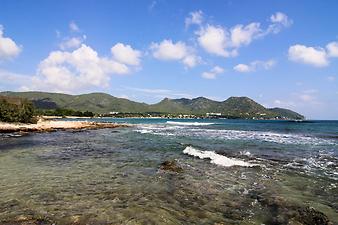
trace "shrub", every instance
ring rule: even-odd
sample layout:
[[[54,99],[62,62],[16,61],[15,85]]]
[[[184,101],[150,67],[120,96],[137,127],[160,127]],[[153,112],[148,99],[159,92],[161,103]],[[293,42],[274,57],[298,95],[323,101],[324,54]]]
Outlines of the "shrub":
[[[33,104],[29,101],[25,99],[16,98],[2,97],[0,99],[0,121],[7,122],[13,122],[32,123],[36,123],[36,120],[34,116],[34,109]]]

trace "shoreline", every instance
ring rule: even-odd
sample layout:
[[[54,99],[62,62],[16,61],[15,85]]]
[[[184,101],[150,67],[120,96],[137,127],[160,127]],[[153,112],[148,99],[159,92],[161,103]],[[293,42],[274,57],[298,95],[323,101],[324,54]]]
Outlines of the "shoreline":
[[[122,127],[128,127],[128,125],[122,124],[102,122],[75,121],[62,121],[48,120],[43,121],[39,121],[35,124],[15,123],[10,123],[0,122],[0,133],[4,133],[25,132],[51,132],[61,130],[70,130],[93,129],[115,128]]]

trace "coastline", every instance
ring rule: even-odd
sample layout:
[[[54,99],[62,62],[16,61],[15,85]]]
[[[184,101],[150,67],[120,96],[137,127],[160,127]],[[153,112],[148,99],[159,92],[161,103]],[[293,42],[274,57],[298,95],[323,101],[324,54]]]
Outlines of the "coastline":
[[[44,121],[39,121],[35,124],[15,123],[10,123],[0,122],[0,133],[26,132],[50,132],[60,130],[70,130],[93,129],[114,128],[123,127],[127,127],[128,125],[114,123],[100,122],[77,121],[68,121],[42,120]]]

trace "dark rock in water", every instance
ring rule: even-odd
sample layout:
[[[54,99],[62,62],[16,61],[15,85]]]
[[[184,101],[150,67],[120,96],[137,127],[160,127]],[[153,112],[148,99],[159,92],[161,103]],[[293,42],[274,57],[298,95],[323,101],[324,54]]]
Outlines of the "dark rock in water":
[[[162,163],[161,164],[160,169],[162,170],[174,172],[179,173],[183,172],[183,169],[179,166],[177,165],[176,161],[172,161],[174,160],[170,161],[165,161]]]
[[[327,216],[323,213],[315,210],[315,209],[308,207],[304,207],[306,208],[300,208],[297,210],[298,212],[296,216],[296,219],[300,222],[305,225],[330,225],[332,224],[329,220]]]
[[[266,220],[264,224],[279,225],[333,225],[325,214],[310,207],[296,204],[287,201],[283,198],[267,194],[263,194],[258,192],[252,192],[248,195],[255,199],[265,208],[266,208],[267,216]]]

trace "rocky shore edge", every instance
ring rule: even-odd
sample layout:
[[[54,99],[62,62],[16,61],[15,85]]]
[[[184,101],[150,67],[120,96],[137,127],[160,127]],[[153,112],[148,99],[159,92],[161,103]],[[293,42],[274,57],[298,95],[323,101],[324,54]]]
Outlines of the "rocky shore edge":
[[[123,127],[128,127],[128,125],[114,123],[100,122],[78,121],[66,121],[49,120],[45,121],[39,121],[38,123],[34,124],[12,123],[8,123],[0,122],[0,133],[4,133],[25,132],[51,132],[61,130],[71,130],[94,129],[114,128]]]

